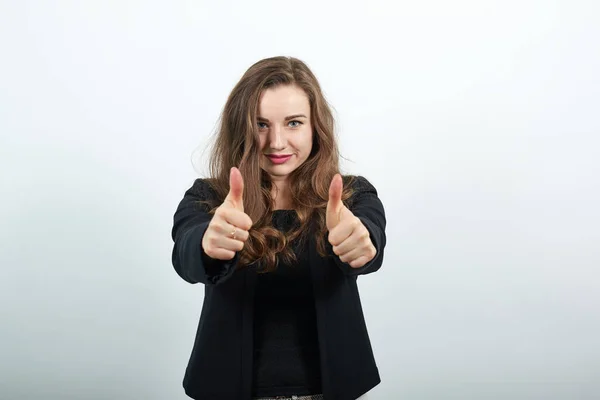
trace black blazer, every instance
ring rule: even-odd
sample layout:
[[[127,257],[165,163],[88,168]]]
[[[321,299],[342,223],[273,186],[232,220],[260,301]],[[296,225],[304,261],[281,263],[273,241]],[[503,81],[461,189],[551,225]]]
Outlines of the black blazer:
[[[183,384],[186,394],[195,399],[218,400],[250,400],[252,387],[253,309],[256,274],[253,268],[235,268],[238,258],[215,265],[207,264],[201,246],[202,238],[212,217],[205,206],[198,204],[198,200],[204,200],[213,193],[205,180],[197,179],[191,188],[187,190],[174,215],[172,263],[178,274],[188,283],[205,283],[205,295],[194,345],[185,374]],[[310,267],[314,288],[321,362],[323,392],[325,400],[355,400],[381,382],[373,354],[363,314],[356,281],[358,275],[374,272],[382,266],[386,239],[385,230],[386,220],[383,206],[374,187],[363,177],[356,177],[353,185],[355,192],[347,204],[355,216],[359,217],[370,233],[371,239],[377,251],[376,257],[362,268],[354,269],[339,260],[328,243],[328,257],[324,258],[318,254],[314,238],[309,241]]]

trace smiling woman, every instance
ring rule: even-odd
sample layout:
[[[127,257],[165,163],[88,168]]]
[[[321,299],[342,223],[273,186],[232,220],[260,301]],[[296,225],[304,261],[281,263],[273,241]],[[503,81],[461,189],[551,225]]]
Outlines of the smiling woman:
[[[184,379],[185,392],[194,399],[301,399],[354,400],[362,396],[381,381],[373,355],[356,283],[357,276],[377,271],[381,267],[386,242],[384,209],[375,189],[364,177],[341,176],[339,172],[339,154],[333,130],[333,117],[315,76],[303,62],[295,58],[275,57],[259,61],[248,69],[228,98],[211,158],[211,177],[197,180],[186,192],[175,213],[173,231],[173,264],[178,274],[189,283],[205,283],[205,300],[194,345]]]
[[[313,142],[313,131],[310,119],[306,116],[310,115],[310,104],[306,93],[295,84],[277,86],[264,91],[260,97],[258,121],[260,147],[266,157],[261,159],[261,167],[269,176],[273,185],[274,209],[292,208],[292,196],[287,184],[290,174],[306,161],[311,153]]]

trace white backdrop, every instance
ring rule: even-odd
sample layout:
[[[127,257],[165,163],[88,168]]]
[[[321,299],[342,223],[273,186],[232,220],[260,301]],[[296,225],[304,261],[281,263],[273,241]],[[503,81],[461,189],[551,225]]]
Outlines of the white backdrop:
[[[583,400],[600,398],[600,210],[600,76],[600,3],[593,1],[373,1],[233,2],[167,1],[0,1],[0,267],[0,399],[186,399],[180,384],[192,345],[204,288],[181,281],[171,266],[171,225],[177,204],[198,173],[192,166],[213,130],[228,93],[248,66],[265,56],[290,55],[304,59],[315,72],[336,112],[346,171],[366,176],[379,190],[388,215],[388,248],[383,269],[359,280],[363,303],[383,382],[371,392],[371,399]]]

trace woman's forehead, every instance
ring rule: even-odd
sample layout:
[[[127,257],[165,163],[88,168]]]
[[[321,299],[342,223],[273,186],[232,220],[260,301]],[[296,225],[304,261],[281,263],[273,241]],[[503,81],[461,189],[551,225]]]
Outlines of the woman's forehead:
[[[310,105],[308,97],[302,89],[295,85],[280,85],[266,90],[261,94],[259,105],[259,116],[265,119],[284,119],[289,116],[294,115],[303,114],[307,116],[310,114]]]

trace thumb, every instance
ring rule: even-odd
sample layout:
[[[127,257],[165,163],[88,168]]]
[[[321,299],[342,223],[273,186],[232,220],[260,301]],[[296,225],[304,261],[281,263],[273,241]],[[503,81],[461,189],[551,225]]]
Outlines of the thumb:
[[[231,206],[241,211],[244,211],[243,201],[243,197],[244,185],[243,178],[240,172],[236,167],[232,167],[230,171],[230,177],[229,181],[230,185],[230,189],[225,201],[230,203]]]
[[[336,174],[333,178],[330,185],[329,192],[329,199],[327,204],[326,215],[326,223],[328,230],[333,229],[339,222],[341,213],[343,206],[342,197],[343,187],[343,183],[342,178],[340,174]]]

